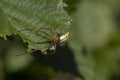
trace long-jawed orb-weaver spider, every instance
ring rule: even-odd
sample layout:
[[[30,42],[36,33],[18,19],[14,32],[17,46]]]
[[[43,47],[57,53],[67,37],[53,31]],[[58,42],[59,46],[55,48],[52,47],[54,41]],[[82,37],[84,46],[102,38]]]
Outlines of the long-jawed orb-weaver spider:
[[[46,38],[47,41],[39,42],[33,42],[37,44],[42,44],[47,43],[50,45],[46,47],[48,48],[47,49],[41,52],[44,54],[51,54],[55,53],[56,49],[56,48],[60,43],[65,42],[68,38],[69,32],[67,32],[61,35],[60,34],[56,34],[58,35],[51,38],[45,37],[48,36],[50,36],[50,34],[49,34],[44,31],[41,30],[44,29],[45,30],[46,29],[50,31],[50,29],[46,28],[40,28],[37,32],[36,30],[36,34],[41,37]],[[25,29],[23,30],[19,30],[19,32],[22,31],[31,30],[32,32],[32,29]],[[43,36],[38,33],[38,31],[41,33],[45,34],[46,36]],[[35,51],[37,51],[33,49],[33,53]],[[51,31],[52,33],[52,30]],[[18,55],[19,55],[19,54],[18,53]]]

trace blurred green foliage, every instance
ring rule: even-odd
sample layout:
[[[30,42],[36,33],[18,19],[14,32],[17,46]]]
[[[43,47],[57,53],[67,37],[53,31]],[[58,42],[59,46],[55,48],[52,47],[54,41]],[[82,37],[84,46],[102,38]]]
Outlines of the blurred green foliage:
[[[36,9],[40,9],[35,13],[35,12],[31,10],[27,12],[26,9],[20,8],[21,5],[24,6],[28,6],[32,5],[33,0],[27,0],[24,4],[28,5],[19,4],[20,5],[17,5],[20,0],[1,0],[0,3],[0,35],[2,38],[0,38],[0,80],[120,80],[120,67],[119,63],[120,59],[120,35],[119,37],[120,31],[120,7],[119,9],[120,1],[118,0],[64,0],[65,4],[68,6],[63,8],[68,12],[64,14],[64,10],[58,9],[58,8],[54,6],[61,3],[58,2],[61,0],[52,0],[54,1],[49,0],[48,3],[45,4],[46,8],[36,8]],[[57,32],[59,32],[63,33],[69,30],[67,29],[66,28],[68,23],[66,22],[70,22],[70,15],[72,19],[72,24],[71,26],[69,38],[65,45],[61,47],[58,47],[55,54],[47,55],[45,55],[41,54],[41,51],[37,51],[30,54],[25,54],[28,46],[28,43],[26,43],[22,41],[24,37],[22,36],[29,38],[28,33],[29,35],[33,34],[31,40],[35,41],[32,38],[38,39],[34,32],[32,34],[30,31],[22,33],[18,33],[18,35],[10,35],[19,29],[20,28],[25,29],[26,27],[29,28],[34,28],[33,26],[37,26],[35,28],[40,28],[42,24],[52,29],[57,29],[54,33],[56,36]],[[21,9],[23,9],[23,13],[26,15],[32,15],[28,17],[29,18],[24,19],[26,16],[23,17],[20,13]],[[39,24],[34,24],[34,23],[36,19],[40,21]],[[17,4],[12,8],[12,10],[10,5],[11,3]],[[34,7],[39,5],[41,7],[40,4],[43,4],[41,3],[37,3]],[[21,54],[19,53],[23,53],[23,55],[16,56],[16,54]],[[51,16],[51,14],[55,11],[56,15],[55,14]],[[32,19],[34,18],[33,22],[30,23],[31,19]],[[45,40],[41,38],[40,37],[39,41]],[[34,45],[37,50],[39,47],[35,45]],[[40,11],[42,15],[40,18],[40,12],[38,15],[39,11]],[[31,18],[34,14],[38,14],[37,15]],[[38,2],[43,0],[34,0]],[[10,4],[9,3],[3,2],[6,1],[10,2]],[[11,18],[7,19],[8,15]],[[45,30],[50,34],[53,34],[48,32],[48,31],[49,30]],[[22,0],[22,4],[25,1],[23,0]],[[8,10],[7,6],[9,6],[10,7]],[[31,3],[29,5],[28,1]],[[69,14],[69,16],[68,17],[67,13]],[[18,20],[21,19],[22,21]],[[3,39],[4,36],[5,39]],[[42,35],[45,36],[47,35]]]

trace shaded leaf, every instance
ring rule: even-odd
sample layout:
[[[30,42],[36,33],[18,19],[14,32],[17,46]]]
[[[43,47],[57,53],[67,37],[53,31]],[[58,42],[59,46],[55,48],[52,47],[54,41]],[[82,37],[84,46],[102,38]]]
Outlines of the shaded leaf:
[[[0,9],[0,37],[2,37],[6,38],[6,35],[11,35],[14,31],[12,27],[7,19],[6,15],[4,14],[1,8]]]
[[[63,8],[64,6],[64,2],[63,4],[62,0],[1,0],[0,2],[0,6],[7,17],[7,18],[12,25],[15,30],[16,30],[17,34],[19,34],[22,38],[24,41],[29,43],[28,48],[30,49],[34,49],[41,50],[43,51],[47,49],[49,45],[49,43],[42,44],[42,42],[48,41],[50,38],[55,37],[56,37],[58,33],[61,34],[62,34],[68,31],[70,27],[70,23],[71,19],[70,18],[64,10]],[[37,42],[41,42],[41,44],[37,44]]]

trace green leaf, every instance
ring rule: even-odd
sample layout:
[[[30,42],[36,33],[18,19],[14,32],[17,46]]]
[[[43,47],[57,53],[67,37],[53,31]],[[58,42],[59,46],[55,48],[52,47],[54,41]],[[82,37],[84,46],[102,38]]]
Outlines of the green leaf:
[[[0,37],[2,37],[6,38],[6,35],[11,35],[14,31],[12,28],[12,27],[7,19],[6,15],[4,14],[1,8],[0,9]]]
[[[64,6],[64,2],[63,4],[62,0],[1,0],[0,2],[0,6],[2,9],[4,13],[7,17],[7,19],[11,24],[14,29],[15,29],[16,33],[20,35],[24,41],[29,43],[28,46],[29,49],[35,49],[43,51],[47,49],[49,45],[49,43],[44,43],[46,41],[47,41],[53,37],[56,37],[58,33],[62,35],[63,34],[66,32],[68,32],[70,27],[70,23],[71,19],[70,18],[64,10],[63,8]],[[38,42],[40,43],[42,44],[38,44]],[[42,43],[43,41],[43,44]]]

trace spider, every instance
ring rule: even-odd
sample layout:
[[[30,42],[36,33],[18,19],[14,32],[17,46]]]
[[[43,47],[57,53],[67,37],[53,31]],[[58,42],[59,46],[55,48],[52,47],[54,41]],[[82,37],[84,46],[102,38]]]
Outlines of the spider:
[[[47,49],[43,51],[42,51],[43,54],[52,54],[56,52],[56,47],[59,46],[59,44],[67,40],[68,39],[69,32],[67,32],[61,35],[60,34],[57,34],[57,36],[56,37],[48,38],[39,34],[38,32],[36,32],[37,35],[47,39],[47,41],[44,41],[44,42],[35,42],[36,44],[44,44],[44,43],[48,43],[49,44],[49,46],[47,46]],[[42,28],[40,30],[38,30],[40,33],[44,33],[46,36],[51,36],[47,33],[45,31],[41,31],[42,30]],[[24,29],[24,30],[20,30],[20,31],[26,31],[26,30],[30,30],[30,29]],[[37,50],[32,49],[34,53],[34,51],[37,51]],[[44,30],[45,28],[43,28]],[[47,29],[50,30],[50,29]],[[31,29],[32,30],[32,29]],[[52,32],[52,31],[51,31]]]
[[[50,47],[43,53],[47,54],[45,53],[51,53],[49,54],[54,53],[55,53],[56,49],[56,45],[57,46],[62,42],[66,41],[68,38],[69,32],[66,33],[60,36],[58,33],[58,37],[54,37],[49,40],[48,42],[50,45]]]
[[[57,45],[58,47],[59,45],[59,44],[67,40],[68,38],[69,32],[66,32],[66,33],[60,36],[60,35],[59,33],[57,37],[54,37],[50,39],[47,41],[46,42],[50,44],[50,45],[47,50],[46,50],[41,53],[46,54],[51,54],[55,53]],[[36,42],[37,44],[41,44],[43,42]]]

